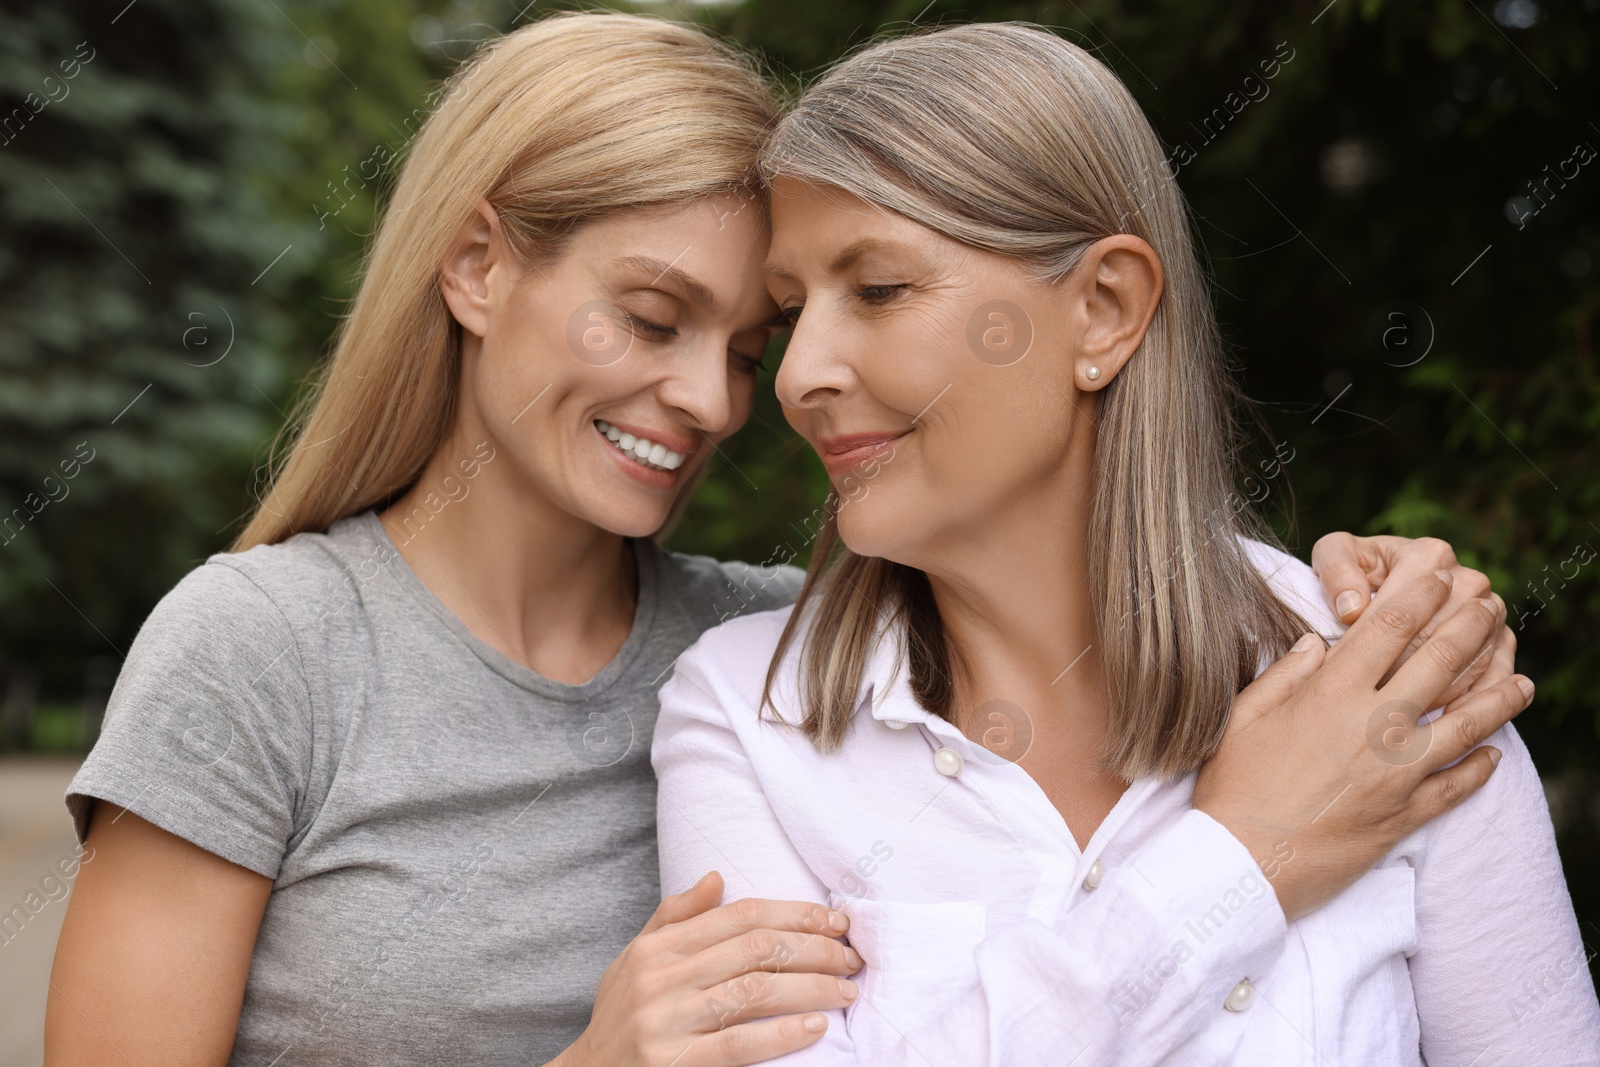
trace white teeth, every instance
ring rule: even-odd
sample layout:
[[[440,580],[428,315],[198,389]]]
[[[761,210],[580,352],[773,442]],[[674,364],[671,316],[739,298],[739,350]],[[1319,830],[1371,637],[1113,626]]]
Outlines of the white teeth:
[[[681,466],[687,457],[683,454],[675,452],[654,441],[623,432],[603,420],[596,420],[594,426],[614,445],[641,463],[660,469],[675,470]]]

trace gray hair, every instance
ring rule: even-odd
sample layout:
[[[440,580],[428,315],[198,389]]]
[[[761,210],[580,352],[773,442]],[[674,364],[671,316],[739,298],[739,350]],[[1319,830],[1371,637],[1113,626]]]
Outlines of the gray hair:
[[[1142,237],[1162,259],[1166,286],[1139,350],[1101,393],[1089,546],[1091,593],[1112,710],[1104,766],[1126,777],[1185,774],[1215,750],[1236,692],[1253,678],[1262,654],[1276,659],[1309,625],[1280,601],[1246,556],[1240,538],[1261,533],[1232,489],[1237,391],[1228,373],[1205,279],[1195,252],[1186,206],[1156,135],[1125,85],[1091,54],[1036,25],[1003,23],[958,26],[877,42],[843,61],[812,87],[780,122],[758,160],[765,182],[781,177],[842,189],[956,241],[1030,264],[1045,280],[1064,278],[1094,241],[1119,233]],[[767,696],[809,601],[816,616],[802,652],[803,731],[824,751],[842,741],[880,612],[901,612],[907,621],[912,688],[928,711],[953,718],[950,653],[925,574],[890,561],[858,556],[838,544],[835,502],[768,677]]]

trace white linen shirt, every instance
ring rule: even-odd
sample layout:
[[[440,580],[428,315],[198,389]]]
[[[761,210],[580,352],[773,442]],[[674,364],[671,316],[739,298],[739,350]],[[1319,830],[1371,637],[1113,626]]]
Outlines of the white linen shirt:
[[[756,713],[766,670],[790,608],[743,617],[707,632],[683,657],[663,690],[652,755],[659,782],[658,818],[662,892],[680,893],[713,868],[726,878],[726,900],[750,897],[823,901],[851,915],[849,939],[865,960],[856,1001],[832,1013],[822,1041],[774,1062],[797,1065],[996,1065],[1207,1064],[1473,1067],[1600,1064],[1600,1014],[1538,777],[1523,742],[1509,726],[1489,739],[1504,755],[1489,783],[1464,804],[1410,836],[1334,901],[1288,925],[1260,866],[1225,828],[1191,806],[1194,778],[1134,781],[1081,852],[1062,817],[1027,771],[994,755],[916,703],[898,641],[879,641],[864,675],[856,717],[841,750],[824,756],[796,729]],[[1341,631],[1309,566],[1266,545],[1246,541],[1248,553],[1279,595],[1329,638]],[[784,720],[797,722],[796,642],[779,671],[773,699]],[[1265,861],[1293,862],[1292,841]]]

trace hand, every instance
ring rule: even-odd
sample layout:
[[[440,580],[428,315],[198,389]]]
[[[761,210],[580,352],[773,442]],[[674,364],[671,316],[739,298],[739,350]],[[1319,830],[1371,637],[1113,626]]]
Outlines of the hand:
[[[1412,581],[1436,570],[1451,571],[1453,584],[1450,597],[1410,642],[1398,662],[1405,663],[1440,624],[1469,601],[1490,594],[1490,582],[1484,573],[1459,565],[1451,545],[1437,538],[1412,539],[1395,536],[1360,537],[1347,533],[1332,533],[1318,540],[1312,551],[1312,567],[1339,619],[1348,625],[1407,586]],[[1440,698],[1439,705],[1447,705],[1468,693],[1482,692],[1512,675],[1517,641],[1511,628],[1502,626],[1493,632],[1469,668]]]
[[[1389,676],[1396,659],[1451,595],[1451,572],[1442,570],[1412,582],[1362,617],[1331,651],[1311,633],[1238,695],[1220,748],[1199,772],[1192,803],[1231,831],[1254,856],[1284,856],[1288,844],[1290,859],[1262,864],[1288,920],[1304,915],[1341,892],[1405,836],[1462,802],[1488,779],[1501,753],[1491,748],[1473,749],[1527,706],[1533,695],[1532,682],[1518,674],[1460,700],[1431,723],[1419,726],[1418,720],[1455,681],[1488,636],[1504,623],[1504,604],[1497,599],[1473,599],[1435,628],[1416,655]]]
[[[744,899],[719,907],[724,881],[713,871],[687,891],[664,899],[651,919],[602,975],[589,1027],[550,1067],[733,1067],[765,1061],[815,1043],[827,1029],[823,1010],[843,1008],[855,998],[855,985],[842,977],[862,967],[861,956],[838,940],[848,929],[848,917],[817,903]]]

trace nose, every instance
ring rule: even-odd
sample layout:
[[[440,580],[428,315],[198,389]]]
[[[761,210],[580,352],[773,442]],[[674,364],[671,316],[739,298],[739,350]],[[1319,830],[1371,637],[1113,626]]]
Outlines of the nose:
[[[671,363],[670,370],[657,385],[657,394],[662,402],[683,412],[695,427],[709,435],[716,435],[730,429],[734,407],[726,339],[709,338],[689,351],[681,352]]]
[[[808,312],[801,317],[792,333],[775,378],[775,393],[784,408],[815,408],[842,393],[849,370],[831,351],[825,339],[829,335],[821,315]]]

